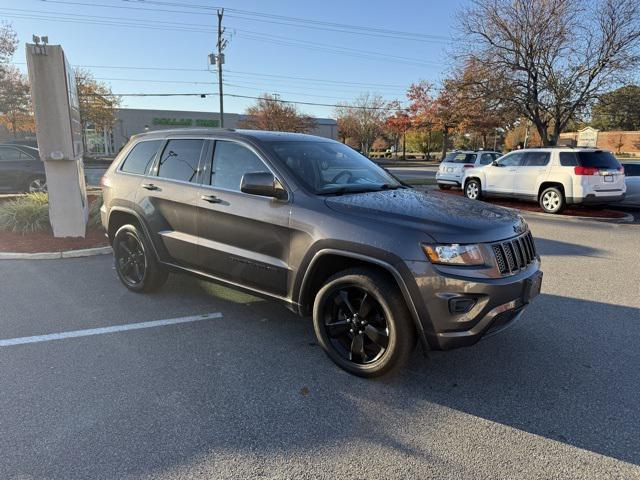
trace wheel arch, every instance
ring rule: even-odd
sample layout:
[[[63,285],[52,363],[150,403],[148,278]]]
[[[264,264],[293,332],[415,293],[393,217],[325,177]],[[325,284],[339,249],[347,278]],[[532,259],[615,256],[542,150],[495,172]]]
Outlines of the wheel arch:
[[[126,224],[132,223],[142,229],[152,247],[155,257],[159,259],[158,251],[152,237],[146,224],[138,213],[128,208],[122,207],[113,207],[109,212],[107,223],[107,234],[110,244],[112,244],[115,234],[120,227]]]
[[[472,180],[477,180],[479,183],[482,191],[483,183],[483,182],[479,175],[475,174],[468,177],[465,177],[463,185],[464,188],[466,188],[468,182]]]
[[[354,267],[370,268],[387,276],[399,289],[408,308],[425,353],[429,348],[423,326],[415,304],[407,286],[398,270],[391,264],[383,260],[358,253],[329,248],[318,251],[311,260],[304,274],[297,299],[301,315],[310,315],[315,296],[327,279],[336,273]]]
[[[537,195],[537,199],[540,200],[540,197],[545,189],[553,187],[559,188],[564,196],[566,202],[567,194],[567,189],[563,182],[557,180],[553,181],[545,180],[539,185]]]

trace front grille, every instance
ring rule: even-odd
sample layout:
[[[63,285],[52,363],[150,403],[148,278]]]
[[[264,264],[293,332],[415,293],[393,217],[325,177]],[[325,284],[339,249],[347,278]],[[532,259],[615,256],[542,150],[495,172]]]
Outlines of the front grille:
[[[529,231],[521,236],[502,242],[491,245],[501,274],[508,274],[516,272],[526,267],[534,261],[537,255],[533,238]]]

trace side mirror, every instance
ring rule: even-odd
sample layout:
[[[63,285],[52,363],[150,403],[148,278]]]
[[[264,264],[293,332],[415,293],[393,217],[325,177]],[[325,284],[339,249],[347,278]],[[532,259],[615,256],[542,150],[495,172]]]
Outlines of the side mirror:
[[[247,173],[243,175],[241,182],[241,191],[244,193],[280,199],[287,199],[287,195],[286,191],[280,182],[276,179],[272,173],[268,172],[257,172],[253,173]]]
[[[502,165],[498,163],[498,161],[497,160],[493,160],[491,164],[492,166],[497,167],[501,167]]]

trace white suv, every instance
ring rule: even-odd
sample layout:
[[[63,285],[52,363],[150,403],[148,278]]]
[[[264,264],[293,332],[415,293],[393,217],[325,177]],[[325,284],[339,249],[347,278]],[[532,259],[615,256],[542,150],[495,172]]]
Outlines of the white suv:
[[[462,178],[466,169],[487,165],[491,163],[502,155],[501,153],[492,151],[455,151],[448,154],[441,163],[438,171],[436,174],[436,180],[440,189],[447,190],[453,187],[460,187],[462,184]]]
[[[568,204],[604,204],[622,200],[626,193],[624,170],[614,155],[607,151],[594,149],[561,147],[563,148],[544,148],[513,151],[490,164],[480,168],[465,169],[463,179],[464,193],[468,198],[478,199],[484,196],[499,196],[537,201],[546,213],[559,213]]]

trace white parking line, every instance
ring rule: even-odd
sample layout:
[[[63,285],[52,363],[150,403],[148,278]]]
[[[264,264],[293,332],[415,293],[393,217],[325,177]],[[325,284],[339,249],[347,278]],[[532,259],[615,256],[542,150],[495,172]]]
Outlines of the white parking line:
[[[222,313],[218,313],[207,314],[154,321],[135,323],[105,327],[72,331],[41,335],[0,340],[0,347],[42,342],[71,338],[88,336],[135,330],[187,323],[222,318]]]

